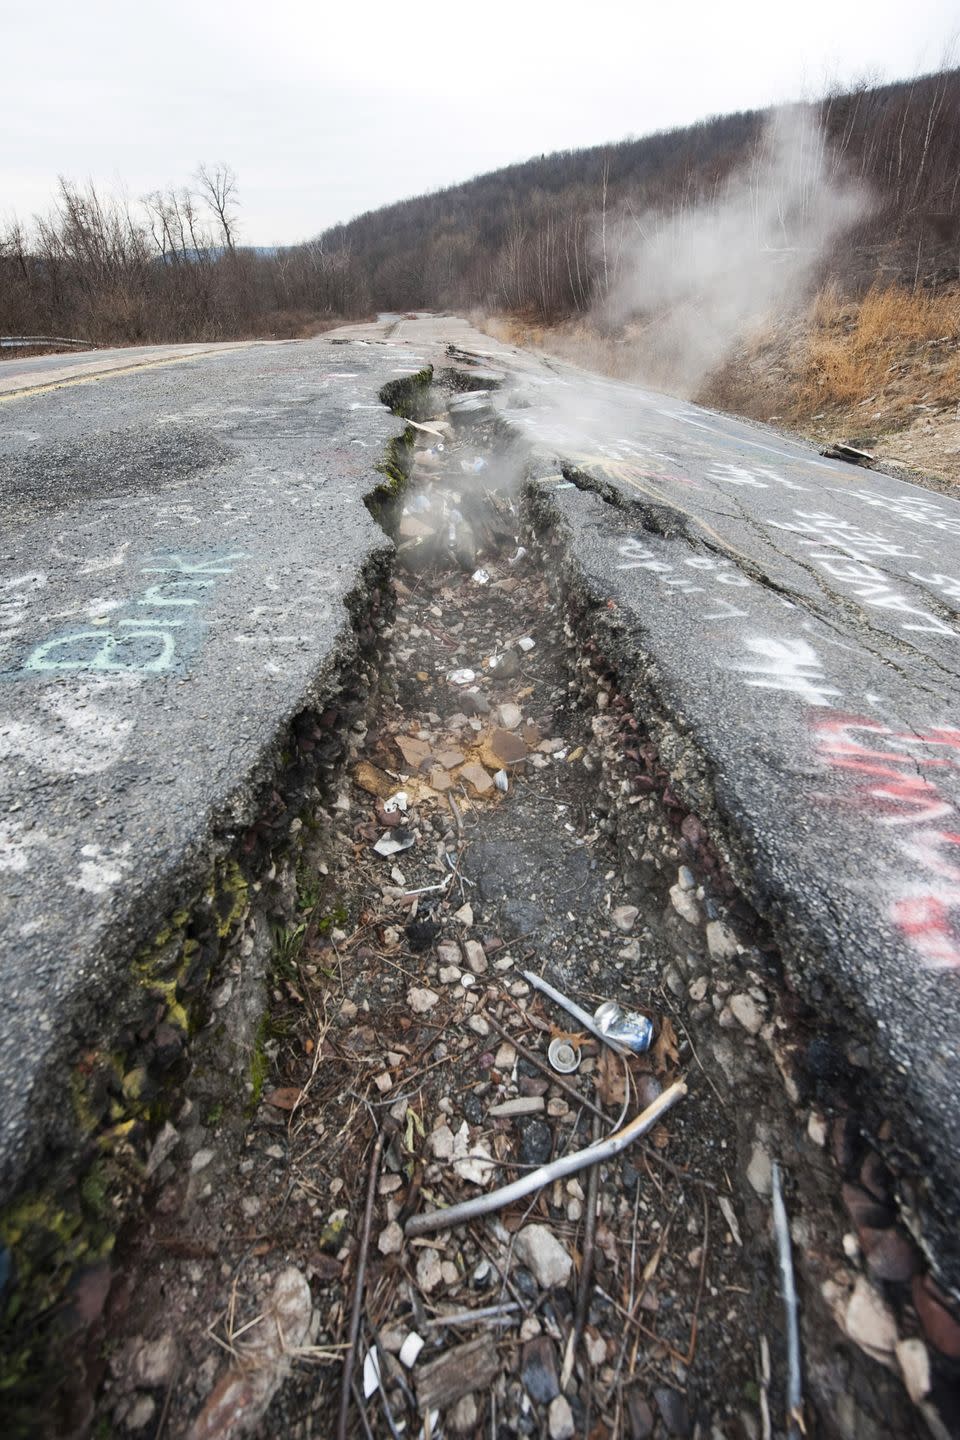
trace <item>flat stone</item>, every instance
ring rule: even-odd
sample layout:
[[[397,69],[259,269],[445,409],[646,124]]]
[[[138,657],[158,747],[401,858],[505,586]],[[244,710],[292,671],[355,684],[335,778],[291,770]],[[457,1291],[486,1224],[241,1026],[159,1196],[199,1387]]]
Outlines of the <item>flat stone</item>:
[[[881,1232],[879,1239],[868,1249],[866,1262],[869,1272],[877,1279],[888,1282],[906,1282],[916,1274],[920,1267],[919,1255],[915,1245],[897,1228],[890,1228]]]
[[[846,1332],[849,1338],[869,1355],[883,1363],[889,1364],[894,1353],[897,1340],[897,1327],[893,1313],[867,1279],[859,1275],[847,1306],[844,1321]]]
[[[705,932],[708,951],[712,958],[722,961],[733,960],[739,952],[739,943],[736,935],[728,925],[718,920],[714,920],[707,923]]]
[[[381,1254],[388,1255],[399,1253],[403,1246],[404,1240],[403,1230],[396,1221],[391,1221],[378,1236],[378,1248]]]
[[[418,1286],[423,1293],[429,1294],[442,1283],[442,1271],[440,1258],[438,1253],[434,1248],[430,1247],[421,1251],[418,1257],[416,1267],[416,1277]]]
[[[728,1003],[731,1012],[742,1027],[753,1035],[759,1034],[764,1022],[764,1015],[756,1000],[746,992],[730,996]]]
[[[611,921],[618,930],[626,934],[633,928],[639,914],[639,907],[631,905],[621,905],[612,910],[610,916]]]
[[[929,1393],[931,1385],[930,1357],[927,1349],[922,1340],[915,1338],[908,1338],[897,1342],[895,1349],[896,1358],[905,1386],[912,1402],[916,1405],[920,1404]]]
[[[496,767],[513,765],[525,759],[528,752],[527,747],[521,736],[502,728],[495,728],[485,739],[481,747],[481,754],[485,763],[499,762]]]
[[[487,770],[476,761],[462,767],[459,773],[460,777],[479,798],[488,795],[494,790],[493,780]]]
[[[460,966],[462,962],[462,955],[459,944],[454,940],[444,940],[437,945],[437,957],[440,964],[446,966]]]
[[[630,1440],[648,1440],[653,1431],[654,1417],[649,1403],[636,1384],[624,1391],[629,1427]]]
[[[538,1404],[549,1405],[560,1393],[555,1346],[549,1336],[541,1335],[529,1341],[523,1346],[521,1365],[521,1379],[527,1394]]]
[[[534,1118],[526,1122],[523,1126],[520,1147],[520,1160],[523,1165],[541,1165],[548,1162],[553,1146],[553,1134],[549,1125],[544,1121]]]
[[[689,1410],[685,1398],[675,1390],[669,1387],[658,1387],[654,1392],[654,1397],[664,1425],[668,1433],[673,1436],[684,1437],[691,1435],[691,1428]]]
[[[519,707],[515,704],[509,702],[499,705],[497,712],[497,716],[499,723],[505,730],[512,731],[518,728],[522,720],[522,713]]]
[[[156,1409],[156,1403],[153,1397],[149,1395],[139,1395],[124,1418],[124,1425],[126,1429],[136,1432],[143,1430],[153,1421]]]
[[[454,1148],[454,1135],[448,1125],[444,1124],[431,1131],[427,1142],[434,1159],[439,1160],[449,1160],[453,1158]]]
[[[414,1014],[426,1014],[439,1002],[439,993],[424,987],[412,987],[407,993],[407,1004]]]
[[[572,1440],[576,1432],[573,1415],[570,1405],[564,1395],[560,1394],[551,1401],[548,1412],[548,1425],[550,1440]]]
[[[473,1436],[477,1426],[479,1416],[478,1407],[475,1397],[472,1393],[463,1396],[449,1412],[446,1418],[451,1431],[455,1434],[466,1436]]]
[[[546,1105],[543,1096],[531,1096],[518,1096],[500,1103],[491,1107],[488,1113],[494,1117],[504,1117],[542,1113]]]
[[[538,1224],[524,1226],[515,1238],[514,1252],[518,1260],[530,1270],[542,1288],[547,1289],[566,1284],[570,1277],[572,1266],[572,1259],[566,1249],[547,1226]]]
[[[699,905],[692,893],[684,890],[676,883],[669,891],[670,900],[674,909],[681,918],[693,926],[698,926],[701,919],[701,913]]]
[[[488,961],[482,945],[474,940],[467,940],[464,944],[464,949],[467,965],[474,974],[479,975],[485,973],[488,967]]]
[[[767,1196],[771,1194],[772,1188],[772,1163],[770,1154],[762,1142],[756,1141],[753,1146],[751,1158],[746,1171],[748,1181],[758,1195]]]
[[[175,1336],[167,1331],[156,1340],[145,1342],[139,1346],[134,1355],[131,1370],[137,1384],[149,1388],[166,1386],[174,1374],[178,1360],[178,1345]]]

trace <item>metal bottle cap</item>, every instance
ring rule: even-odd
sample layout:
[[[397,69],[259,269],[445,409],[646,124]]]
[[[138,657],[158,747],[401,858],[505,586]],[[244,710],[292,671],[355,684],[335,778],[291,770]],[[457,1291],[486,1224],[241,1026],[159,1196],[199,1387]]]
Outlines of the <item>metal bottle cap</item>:
[[[581,1061],[580,1049],[568,1041],[556,1038],[551,1041],[547,1052],[550,1063],[557,1072],[564,1074],[572,1073],[578,1069]]]

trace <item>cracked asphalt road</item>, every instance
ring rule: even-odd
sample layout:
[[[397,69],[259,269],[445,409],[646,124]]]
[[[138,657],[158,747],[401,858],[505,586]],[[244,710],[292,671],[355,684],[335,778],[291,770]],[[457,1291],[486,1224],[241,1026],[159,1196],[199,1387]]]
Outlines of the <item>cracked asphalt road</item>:
[[[384,381],[465,352],[491,390],[465,403],[490,407],[529,443],[534,489],[571,569],[607,616],[619,653],[643,678],[652,720],[686,800],[722,838],[741,884],[783,940],[804,998],[857,1041],[855,1060],[903,1123],[941,1195],[955,1194],[960,1175],[960,728],[956,720],[960,634],[960,504],[897,479],[821,458],[809,447],[769,431],[499,344],[455,319],[390,317],[308,342],[225,351],[10,398],[0,403],[3,641],[0,695],[0,858],[3,868],[0,1062],[4,1157],[17,1148],[33,1079],[56,1048],[55,1021],[65,1002],[103,990],[105,948],[167,884],[320,669],[344,620],[341,602],[366,558],[385,542],[361,503],[375,462],[399,426],[376,402]],[[173,638],[157,619],[157,600],[190,595],[197,618]],[[947,1224],[940,1238],[958,1282],[960,1242]]]
[[[0,1093],[0,1190],[5,1196],[58,1121],[63,1054],[97,1035],[118,977],[175,904],[186,874],[209,858],[212,840],[242,824],[261,767],[292,717],[314,694],[351,625],[344,604],[370,561],[390,547],[363,501],[381,480],[376,468],[402,425],[378,400],[381,387],[421,366],[409,348],[357,352],[321,341],[234,347],[171,347],[5,363],[0,401]]]
[[[739,881],[789,953],[792,979],[816,1011],[850,1037],[848,1057],[900,1125],[900,1142],[917,1153],[943,1208],[934,1225],[954,1285],[960,1281],[954,1202],[960,1169],[960,503],[890,476],[823,458],[811,447],[756,426],[500,344],[454,321],[404,320],[391,333],[426,349],[442,338],[501,382],[476,404],[487,404],[531,443],[537,498],[571,573],[606,613],[611,644],[642,679],[659,742],[686,802],[722,837]]]

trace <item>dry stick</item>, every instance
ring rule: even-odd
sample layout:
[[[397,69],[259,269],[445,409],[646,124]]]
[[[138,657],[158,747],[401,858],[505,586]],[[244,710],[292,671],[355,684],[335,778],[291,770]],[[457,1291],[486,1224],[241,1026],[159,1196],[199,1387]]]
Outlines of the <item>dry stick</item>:
[[[369,1244],[376,1185],[384,1139],[383,1131],[379,1131],[375,1142],[370,1168],[362,1234],[361,1237],[347,1350],[345,1356],[337,1434],[338,1440],[346,1440],[347,1427],[356,1348],[361,1316],[367,1254]]]
[[[787,1431],[791,1437],[804,1428],[803,1423],[798,1305],[792,1257],[789,1225],[783,1193],[780,1166],[775,1160],[772,1167],[772,1207],[787,1324],[788,1383],[787,1390]]]
[[[578,1295],[574,1326],[568,1342],[562,1372],[561,1388],[565,1389],[571,1377],[577,1348],[582,1338],[592,1285],[592,1275],[595,1252],[595,1237],[598,1203],[600,1166],[595,1166],[591,1169],[588,1184],[587,1207]],[[600,1139],[600,1124],[594,1116],[593,1131],[595,1143]]]
[[[669,1109],[688,1093],[684,1081],[676,1081],[642,1113],[621,1130],[597,1143],[547,1164],[488,1194],[475,1197],[445,1210],[423,1213],[406,1222],[405,1233],[410,1237],[456,1226],[479,1216],[505,1207],[514,1201],[553,1182],[593,1165],[611,1159],[652,1128]]]

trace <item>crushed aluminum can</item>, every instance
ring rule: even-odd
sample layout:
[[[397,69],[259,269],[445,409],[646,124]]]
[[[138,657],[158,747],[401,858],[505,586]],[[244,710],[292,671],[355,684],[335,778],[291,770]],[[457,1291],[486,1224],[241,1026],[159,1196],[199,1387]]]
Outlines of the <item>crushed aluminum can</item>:
[[[569,1074],[574,1072],[578,1069],[581,1062],[581,1053],[579,1048],[565,1040],[555,1038],[550,1043],[547,1053],[549,1062],[556,1072],[563,1074]]]
[[[624,1011],[617,1001],[609,1000],[602,1003],[594,1013],[593,1019],[599,1031],[610,1040],[635,1053],[643,1053],[649,1048],[653,1035],[653,1025],[649,1018],[636,1012]]]

